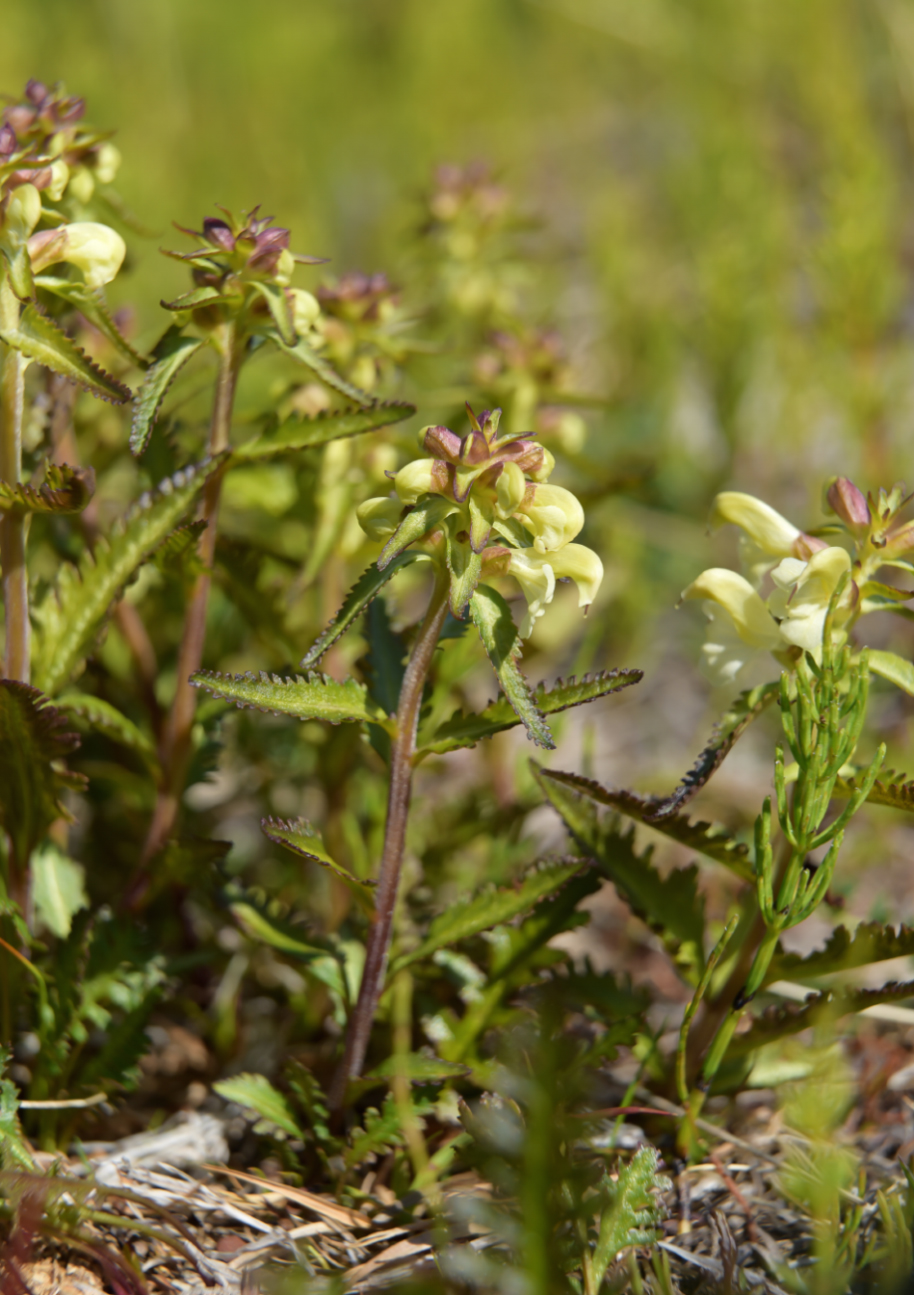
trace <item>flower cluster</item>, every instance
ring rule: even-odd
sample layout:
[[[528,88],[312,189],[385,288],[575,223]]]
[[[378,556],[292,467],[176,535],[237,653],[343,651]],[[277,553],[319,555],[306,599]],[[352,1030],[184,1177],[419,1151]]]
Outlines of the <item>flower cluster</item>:
[[[826,492],[826,507],[838,520],[814,535],[803,532],[761,500],[735,491],[719,494],[712,505],[711,526],[734,523],[742,530],[740,553],[744,574],[721,568],[707,569],[683,591],[682,599],[703,599],[709,623],[703,654],[707,674],[717,684],[738,682],[757,653],[767,651],[789,669],[804,651],[821,661],[824,626],[831,605],[833,634],[841,642],[858,616],[877,610],[898,610],[911,594],[875,579],[881,567],[890,566],[914,573],[914,564],[906,555],[914,551],[914,523],[901,521],[898,515],[908,501],[901,486],[868,500],[847,478],[836,478]],[[822,535],[846,538],[847,546],[828,543]],[[770,577],[771,591],[763,598],[762,589]]]
[[[550,452],[528,436],[497,435],[501,410],[483,411],[478,418],[467,405],[472,430],[462,438],[444,426],[429,426],[419,435],[429,457],[415,460],[393,475],[395,497],[369,499],[358,509],[359,522],[371,539],[391,538],[385,553],[397,551],[417,539],[429,540],[433,556],[442,538],[453,585],[468,570],[472,572],[471,582],[461,579],[459,595],[452,595],[452,610],[461,615],[476,582],[483,577],[513,574],[524,593],[529,607],[520,632],[526,638],[554,595],[556,580],[570,578],[578,585],[580,607],[589,607],[601,583],[604,568],[597,554],[574,541],[584,525],[584,512],[578,499],[567,489],[547,483],[555,462]],[[432,525],[417,534],[409,523],[410,513],[421,516],[423,508]],[[410,539],[398,546],[398,536]]]

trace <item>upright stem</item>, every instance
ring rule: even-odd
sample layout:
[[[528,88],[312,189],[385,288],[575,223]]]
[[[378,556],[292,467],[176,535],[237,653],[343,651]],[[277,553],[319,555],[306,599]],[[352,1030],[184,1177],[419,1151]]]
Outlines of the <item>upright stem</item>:
[[[178,659],[176,692],[170,713],[164,726],[160,748],[162,779],[141,859],[141,869],[160,851],[174,831],[189,760],[196,695],[188,680],[200,667],[204,648],[207,610],[216,542],[217,522],[223,473],[217,471],[205,484],[200,518],[208,524],[200,537],[199,552],[204,570],[196,579],[187,610]],[[216,338],[220,359],[207,451],[213,456],[228,448],[235,392],[241,356],[238,350],[234,321],[223,324]]]
[[[10,511],[0,518],[0,563],[2,567],[5,623],[5,647],[4,676],[28,683],[30,676],[30,626],[28,606],[28,584],[26,562],[26,517]],[[24,395],[25,361],[20,352],[0,344],[3,353],[0,365],[0,480],[16,486],[21,480],[21,441]],[[4,277],[0,285],[0,330],[15,331],[18,327],[20,306],[8,279]]]
[[[386,829],[378,880],[374,914],[369,932],[364,969],[357,1004],[349,1022],[343,1057],[332,1084],[329,1097],[331,1110],[339,1111],[344,1105],[347,1082],[361,1073],[378,1004],[384,984],[403,857],[412,783],[416,736],[424,684],[448,609],[448,579],[443,572],[437,582],[413,648],[400,691],[395,733],[391,746],[391,762]]]

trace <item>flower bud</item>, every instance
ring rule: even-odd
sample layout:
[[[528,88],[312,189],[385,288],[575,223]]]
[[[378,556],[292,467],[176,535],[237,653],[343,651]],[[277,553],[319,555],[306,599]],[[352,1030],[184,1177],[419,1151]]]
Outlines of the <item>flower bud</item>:
[[[51,180],[47,187],[46,191],[50,200],[56,202],[61,199],[67,187],[70,177],[70,171],[66,162],[62,158],[58,158],[51,164]]]
[[[280,254],[274,273],[275,280],[282,286],[288,286],[291,281],[295,266],[295,259],[293,254],[288,248],[284,248]]]
[[[766,607],[759,594],[745,578],[737,573],[724,568],[712,568],[704,572],[682,592],[680,601],[695,599],[708,600],[721,606],[729,615],[741,639],[749,645],[774,651],[783,646],[778,626]]]
[[[529,475],[534,482],[539,483],[543,483],[547,481],[553,470],[555,465],[555,457],[547,447],[541,447],[543,458],[541,466],[533,470],[529,470]]]
[[[359,524],[370,540],[379,541],[389,538],[397,529],[404,508],[399,500],[383,497],[367,499],[356,509],[356,516]]]
[[[118,233],[109,227],[95,222],[75,222],[54,230],[42,231],[29,239],[29,251],[33,269],[37,272],[56,262],[65,261],[75,265],[82,271],[87,286],[94,291],[114,279],[121,265],[126,252],[124,241]]]
[[[828,505],[852,531],[868,528],[872,520],[870,510],[866,500],[861,491],[847,478],[837,477],[830,486],[826,496]]]
[[[291,302],[294,328],[297,334],[308,333],[320,315],[320,307],[316,298],[308,291],[301,289],[294,288],[287,290],[291,296]]]
[[[88,168],[80,166],[76,168],[71,172],[68,189],[70,194],[81,204],[85,206],[89,203],[93,195],[95,187],[95,179],[92,172]]]
[[[121,154],[117,147],[110,141],[104,141],[99,147],[95,155],[94,168],[95,176],[100,184],[109,184],[113,182],[121,163]]]
[[[496,512],[499,518],[504,520],[510,517],[515,513],[525,497],[527,483],[520,468],[513,462],[504,463],[496,484]]]
[[[10,195],[6,208],[4,223],[18,240],[24,241],[31,235],[41,216],[41,198],[37,189],[32,185],[27,183],[15,188]]]
[[[409,507],[415,504],[420,496],[427,493],[443,493],[448,483],[447,466],[436,459],[420,459],[409,463],[394,476],[394,485],[401,502]]]
[[[429,425],[421,430],[419,434],[420,445],[429,453],[436,457],[455,464],[460,461],[462,441],[458,435],[446,427],[439,425]]]
[[[561,487],[544,484],[530,486],[526,497],[517,510],[523,523],[534,535],[534,547],[540,554],[557,550],[574,539],[580,532],[584,523],[584,511],[578,499],[569,491]]]
[[[766,553],[773,556],[787,557],[794,554],[794,543],[801,532],[767,504],[750,495],[739,492],[728,491],[718,494],[713,502],[709,523],[713,530],[726,523],[732,523],[738,526]]]

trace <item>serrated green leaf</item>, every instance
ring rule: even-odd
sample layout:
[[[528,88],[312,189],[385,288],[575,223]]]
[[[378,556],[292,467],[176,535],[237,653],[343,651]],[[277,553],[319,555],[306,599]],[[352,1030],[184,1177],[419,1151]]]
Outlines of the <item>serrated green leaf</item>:
[[[418,755],[439,754],[475,745],[479,741],[514,726],[521,721],[505,697],[493,701],[479,714],[457,712],[426,738],[420,738]],[[639,669],[615,669],[583,676],[579,681],[573,676],[566,681],[559,679],[551,688],[542,683],[533,691],[534,703],[543,715],[554,714],[617,692],[640,681],[644,674]]]
[[[79,746],[79,737],[70,727],[67,719],[37,688],[13,680],[0,680],[0,825],[8,835],[12,857],[20,869],[25,867],[32,853],[55,819],[67,814],[60,799],[66,787],[74,785],[74,776],[62,768],[62,760]]]
[[[288,715],[302,720],[319,719],[333,723],[362,721],[389,724],[388,719],[377,705],[370,700],[365,686],[352,678],[339,682],[328,676],[312,673],[305,677],[283,678],[266,674],[224,675],[211,671],[199,671],[191,677],[192,686],[206,689],[215,697],[234,702],[236,706],[253,708],[268,713]]]
[[[116,404],[124,403],[132,397],[130,389],[108,374],[99,366],[47,316],[42,314],[34,305],[28,304],[23,309],[16,330],[0,331],[0,339],[29,358],[87,389],[95,395]]]
[[[874,580],[867,580],[860,590],[860,596],[865,600],[873,598],[883,602],[905,602],[914,597],[914,590],[905,590]]]
[[[754,875],[747,845],[733,837],[724,827],[701,821],[693,821],[681,814],[669,815],[655,821],[654,812],[660,802],[654,798],[640,796],[632,791],[608,789],[596,782],[571,773],[546,769],[541,769],[539,776],[562,784],[598,803],[647,825],[689,848],[694,849],[723,864],[745,880],[752,880]]]
[[[286,822],[270,817],[261,820],[261,828],[270,841],[283,846],[298,856],[318,863],[327,868],[373,906],[371,883],[364,882],[332,858],[326,848],[320,835],[305,818],[300,818]]]
[[[298,1124],[287,1099],[262,1074],[242,1073],[231,1078],[214,1083],[213,1088],[224,1099],[254,1111],[268,1126],[274,1126],[293,1138],[302,1140],[305,1136]]]
[[[95,476],[92,470],[48,463],[45,468],[45,482],[38,487],[22,483],[16,485],[0,481],[0,511],[24,513],[28,512],[63,515],[81,512],[92,498],[95,487]]]
[[[914,812],[914,782],[904,780],[905,774],[897,774],[887,770],[884,777],[874,783],[867,797],[868,803]],[[838,798],[849,798],[860,788],[856,777],[839,777],[834,785],[833,795]]]
[[[276,329],[271,329],[268,334],[279,348],[287,355],[307,367],[326,384],[359,406],[370,407],[375,403],[373,397],[347,381],[325,360],[317,353],[306,339],[299,337],[293,345],[287,344]]]
[[[69,935],[74,915],[81,909],[89,907],[85,886],[85,873],[83,867],[65,855],[53,843],[47,842],[33,854],[31,859],[32,893],[37,920],[61,940]]]
[[[456,541],[449,528],[445,530],[446,542],[446,557],[448,570],[450,575],[449,602],[451,614],[458,619],[464,619],[467,608],[479,584],[482,570],[482,554],[473,550],[469,544]]]
[[[698,868],[694,865],[662,876],[651,863],[651,846],[638,855],[634,849],[634,827],[622,833],[617,814],[601,815],[591,797],[585,796],[561,780],[545,776],[545,772],[534,764],[533,771],[538,783],[576,841],[596,863],[636,914],[659,936],[686,974],[695,979],[704,965],[704,900],[697,888]]]
[[[255,459],[322,446],[333,441],[358,435],[390,425],[412,416],[416,411],[415,406],[404,402],[381,402],[366,408],[327,411],[310,418],[293,418],[239,446],[233,451],[236,459]]]
[[[619,1252],[633,1245],[645,1246],[653,1244],[657,1239],[662,1216],[660,1201],[662,1192],[671,1186],[669,1179],[658,1175],[658,1154],[654,1146],[646,1145],[639,1148],[629,1165],[621,1167],[615,1180],[606,1173],[598,1191],[598,1198],[602,1199],[598,1236],[591,1260],[595,1291],[601,1287],[605,1274]]]
[[[282,342],[288,347],[294,347],[298,340],[288,299],[284,288],[272,281],[252,280],[249,286],[262,297],[266,304]]]
[[[388,978],[392,978],[403,968],[430,957],[435,951],[505,923],[528,911],[544,898],[560,889],[584,868],[580,859],[541,866],[529,872],[517,886],[509,889],[486,891],[465,902],[454,905],[434,919],[425,938],[417,948],[396,958],[389,969]]]
[[[902,925],[897,928],[874,923],[860,923],[853,931],[842,925],[833,930],[824,947],[806,955],[786,952],[779,948],[775,954],[765,977],[764,985],[780,980],[804,981],[809,978],[832,974],[894,958],[914,956],[914,927]]]
[[[535,743],[547,749],[554,749],[555,745],[551,732],[517,663],[521,642],[507,602],[497,591],[486,585],[478,585],[470,601],[471,615],[507,700]]]
[[[904,982],[892,982],[879,988],[854,988],[830,990],[820,994],[813,994],[803,1005],[769,1008],[762,1016],[758,1017],[747,1032],[735,1036],[726,1053],[726,1061],[742,1057],[766,1045],[815,1025],[834,1021],[845,1015],[862,1012],[871,1006],[914,997],[914,981]]]
[[[145,451],[151,435],[156,416],[169,387],[182,367],[205,343],[204,339],[184,336],[176,326],[167,330],[155,348],[148,368],[134,398],[134,406],[129,443],[131,452],[138,457]]]
[[[425,495],[420,498],[403,519],[394,534],[386,544],[377,561],[378,569],[382,571],[411,544],[421,539],[431,531],[442,524],[445,519],[458,509],[454,502],[439,495]]]
[[[252,905],[240,901],[230,904],[230,909],[241,926],[249,935],[282,952],[306,961],[326,956],[326,950],[314,945],[310,945],[299,939],[284,926],[269,918]]]
[[[101,292],[90,289],[85,283],[49,275],[41,275],[36,278],[35,285],[73,306],[104,336],[110,341],[127,361],[139,368],[145,369],[149,362],[129,342],[122,334],[110,312]]]
[[[709,781],[743,732],[778,697],[780,684],[775,681],[741,693],[715,727],[711,739],[673,794],[658,804],[653,816],[654,826],[659,826],[659,820],[678,811]]]
[[[144,495],[114,528],[109,539],[99,538],[93,553],[85,552],[78,567],[68,564],[61,567],[55,587],[48,592],[33,614],[36,625],[33,648],[33,677],[37,686],[50,695],[60,690],[77,672],[83,659],[89,654],[122,589],[168,535],[199,494],[208,478],[222,466],[223,458],[213,458],[182,470],[160,484],[155,493]]]
[[[354,622],[368,607],[389,579],[399,570],[415,561],[428,556],[421,553],[411,551],[399,554],[381,571],[374,563],[365,571],[347,595],[338,613],[300,661],[300,666],[305,669],[313,667],[333,644],[351,627]]]
[[[385,1085],[398,1076],[404,1076],[412,1083],[440,1083],[467,1077],[470,1072],[468,1066],[419,1053],[410,1053],[404,1056],[391,1056],[360,1078],[351,1080],[347,1086],[347,1100],[352,1101],[375,1088]]]
[[[868,661],[870,671],[887,680],[903,691],[910,695],[914,696],[914,664],[892,652],[868,649]]]
[[[187,579],[194,579],[205,571],[205,565],[199,553],[199,539],[207,527],[207,521],[200,519],[180,526],[170,533],[156,551],[154,555],[155,564],[163,573]]]
[[[96,731],[138,753],[153,773],[159,766],[153,741],[137,725],[110,703],[92,695],[77,693],[69,693],[55,700],[56,707],[73,718],[75,727],[83,731]]]

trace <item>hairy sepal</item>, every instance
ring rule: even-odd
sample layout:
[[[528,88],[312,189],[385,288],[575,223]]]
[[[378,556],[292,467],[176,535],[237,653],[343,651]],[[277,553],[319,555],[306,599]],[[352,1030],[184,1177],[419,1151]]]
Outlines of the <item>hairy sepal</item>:
[[[412,416],[416,411],[415,406],[404,402],[381,402],[366,408],[327,411],[310,418],[296,418],[288,420],[237,447],[234,452],[235,458],[241,460],[260,459],[322,446],[335,440],[348,438],[389,426]]]
[[[89,653],[123,589],[144,562],[148,560],[198,496],[208,478],[222,466],[223,458],[215,457],[175,473],[160,484],[156,491],[143,496],[115,527],[110,537],[99,539],[93,553],[85,552],[78,567],[68,564],[62,566],[55,587],[49,591],[34,613],[36,628],[34,639],[33,678],[39,688],[53,696],[74,676]]]
[[[515,726],[521,721],[506,698],[502,697],[490,703],[482,712],[466,714],[459,711],[419,743],[419,755],[439,754],[474,746],[481,740]],[[542,683],[533,692],[534,704],[543,715],[554,714],[612,694],[639,682],[644,675],[639,669],[616,669],[592,675],[586,674],[579,680],[573,676],[566,681],[559,679],[551,688]]]
[[[520,638],[507,603],[497,591],[486,585],[479,585],[470,600],[470,613],[506,698],[531,739],[538,745],[547,749],[554,749],[555,745],[551,732],[517,663],[520,652]]]
[[[205,670],[192,674],[190,682],[194,687],[203,688],[215,697],[232,702],[239,708],[252,708],[267,713],[290,716],[302,720],[322,720],[335,724],[343,722],[374,722],[388,728],[390,722],[377,705],[372,702],[364,685],[351,678],[339,682],[328,676],[313,672],[304,677],[285,678],[264,672],[239,675],[227,675]]]
[[[76,383],[100,398],[115,404],[121,404],[131,399],[131,391],[97,364],[47,316],[30,302],[22,310],[17,329],[0,332],[0,339],[32,360]]]
[[[148,444],[158,411],[170,386],[180,370],[194,354],[206,344],[205,339],[184,336],[178,327],[171,327],[163,335],[152,354],[150,363],[135,397],[129,444],[132,454],[137,457],[143,454]]]
[[[369,606],[390,578],[399,570],[419,559],[427,559],[427,555],[414,551],[408,551],[397,555],[385,568],[380,569],[373,563],[362,575],[347,595],[338,613],[318,638],[300,662],[301,669],[309,669],[316,665],[329,648],[345,634],[355,621]]]

